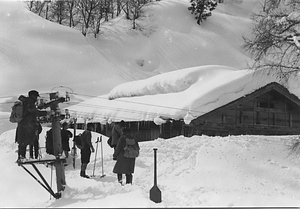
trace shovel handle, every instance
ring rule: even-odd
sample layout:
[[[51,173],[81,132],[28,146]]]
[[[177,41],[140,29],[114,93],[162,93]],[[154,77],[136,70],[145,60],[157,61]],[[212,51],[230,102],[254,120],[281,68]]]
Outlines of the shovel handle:
[[[157,148],[153,148],[154,152],[154,185],[157,186]]]

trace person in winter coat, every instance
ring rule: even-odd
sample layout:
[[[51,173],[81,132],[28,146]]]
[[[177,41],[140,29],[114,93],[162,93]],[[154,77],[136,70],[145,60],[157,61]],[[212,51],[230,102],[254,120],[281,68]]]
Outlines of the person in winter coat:
[[[62,145],[62,149],[64,153],[66,158],[68,158],[70,149],[69,144],[69,139],[73,137],[73,135],[68,129],[67,131],[68,127],[68,123],[66,122],[65,121],[62,125],[61,134]]]
[[[122,175],[125,174],[126,178],[126,184],[132,184],[133,176],[135,165],[135,158],[128,158],[124,156],[124,149],[126,145],[126,138],[133,138],[130,129],[127,128],[123,130],[123,134],[120,138],[116,147],[113,155],[113,159],[117,161],[113,169],[113,173],[116,173],[117,175],[118,182],[122,185]],[[138,143],[135,139],[135,142],[139,148]]]
[[[93,152],[95,151],[91,141],[92,136],[91,131],[95,130],[94,129],[94,125],[92,124],[88,124],[87,130],[82,133],[83,139],[83,149],[81,149],[81,167],[80,176],[85,178],[89,178],[88,174],[87,176],[86,174],[86,170],[87,166],[90,161],[91,152]]]
[[[119,139],[123,134],[123,131],[122,131],[125,126],[125,123],[122,119],[122,121],[118,123],[119,122],[114,122],[113,124],[112,133],[111,138],[112,136],[112,140],[111,144],[113,148],[114,146],[114,150],[115,149],[118,143]]]
[[[16,141],[18,144],[18,158],[17,162],[21,162],[25,160],[26,150],[27,145],[33,145],[34,140],[36,139],[37,123],[37,117],[40,116],[45,116],[47,115],[47,111],[41,111],[37,109],[35,104],[37,101],[38,96],[39,98],[39,94],[36,90],[32,90],[28,92],[28,97],[20,96],[23,100],[23,115],[22,119],[18,124],[16,132]]]
[[[30,151],[29,149],[30,157],[31,158],[38,159],[39,155],[39,135],[42,131],[42,127],[40,123],[38,122],[37,121],[36,127],[35,138],[33,144],[34,145],[29,145]]]

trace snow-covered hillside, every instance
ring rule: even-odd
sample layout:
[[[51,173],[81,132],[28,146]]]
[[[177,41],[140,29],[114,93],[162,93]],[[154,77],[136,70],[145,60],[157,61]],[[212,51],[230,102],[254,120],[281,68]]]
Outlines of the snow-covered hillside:
[[[255,6],[255,1],[251,0],[251,4],[243,2],[242,3],[231,0],[219,5],[212,16],[201,26],[197,25],[192,14],[186,9],[190,3],[186,0],[167,0],[156,2],[146,7],[144,17],[137,23],[146,28],[142,31],[134,31],[130,29],[131,22],[126,21],[121,17],[103,25],[101,35],[95,40],[91,35],[86,38],[79,31],[50,22],[28,11],[22,1],[0,1],[0,28],[0,63],[1,71],[0,94],[9,96],[27,93],[27,89],[34,88],[48,93],[54,87],[62,85],[70,87],[76,92],[91,95],[100,95],[106,93],[116,85],[124,82],[148,77],[162,72],[166,72],[184,68],[210,64],[219,64],[244,69],[247,56],[243,55],[241,48],[242,41],[241,34],[248,34],[250,25],[249,14]],[[11,85],[12,81],[19,85]],[[235,11],[231,8],[235,5]]]

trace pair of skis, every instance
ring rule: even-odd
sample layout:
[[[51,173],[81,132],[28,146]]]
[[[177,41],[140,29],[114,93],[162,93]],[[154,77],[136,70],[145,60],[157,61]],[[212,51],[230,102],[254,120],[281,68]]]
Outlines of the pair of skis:
[[[103,154],[103,147],[102,140],[102,136],[100,136],[100,141],[98,136],[97,140],[96,143],[97,143],[95,155],[94,166],[93,171],[93,175],[90,177],[95,177],[95,169],[97,157],[98,146],[100,142],[101,144],[101,155],[102,163],[101,161],[102,171],[102,175],[99,177],[102,178],[106,175],[104,173],[104,169]]]

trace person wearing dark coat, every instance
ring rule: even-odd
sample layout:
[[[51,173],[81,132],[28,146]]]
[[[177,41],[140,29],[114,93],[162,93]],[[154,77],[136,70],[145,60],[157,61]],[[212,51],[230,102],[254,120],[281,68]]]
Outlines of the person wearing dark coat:
[[[24,161],[26,156],[26,149],[27,145],[33,145],[35,138],[36,140],[37,122],[37,117],[41,116],[45,116],[47,115],[47,111],[42,111],[38,110],[35,104],[37,101],[38,96],[39,98],[39,94],[36,90],[32,90],[28,92],[28,98],[22,95],[18,98],[22,97],[23,101],[23,115],[22,119],[18,124],[16,132],[16,141],[18,144],[18,162],[20,161]]]
[[[86,174],[86,170],[87,166],[90,161],[91,152],[93,152],[95,151],[91,141],[92,137],[91,131],[95,130],[94,129],[94,125],[93,124],[89,124],[86,130],[82,133],[83,139],[83,143],[84,145],[82,150],[81,148],[81,167],[80,176],[85,178],[89,178],[88,174],[87,176]]]
[[[125,174],[126,178],[126,184],[132,184],[133,176],[135,165],[135,158],[130,158],[124,157],[124,149],[126,145],[126,138],[133,138],[133,137],[130,132],[132,132],[127,128],[123,130],[123,134],[120,138],[116,147],[113,155],[113,159],[117,161],[116,162],[115,165],[113,169],[113,173],[116,173],[117,175],[118,182],[122,185],[122,175]],[[137,140],[136,142],[138,147],[139,147]]]
[[[30,158],[38,159],[39,155],[39,135],[42,131],[42,127],[40,123],[38,122],[37,121],[36,127],[36,131],[35,138],[33,144],[34,145],[29,145],[30,151],[29,150],[30,156]]]
[[[73,135],[68,129],[67,131],[68,127],[68,123],[66,122],[65,121],[62,125],[61,134],[62,145],[62,149],[64,152],[66,158],[68,158],[70,149],[69,143],[69,139],[73,137]]]
[[[112,140],[111,144],[113,148],[114,146],[114,150],[115,149],[118,143],[119,138],[123,135],[123,131],[122,131],[125,126],[125,122],[123,120],[120,122],[114,122],[113,124],[112,133],[111,138],[112,136]]]

